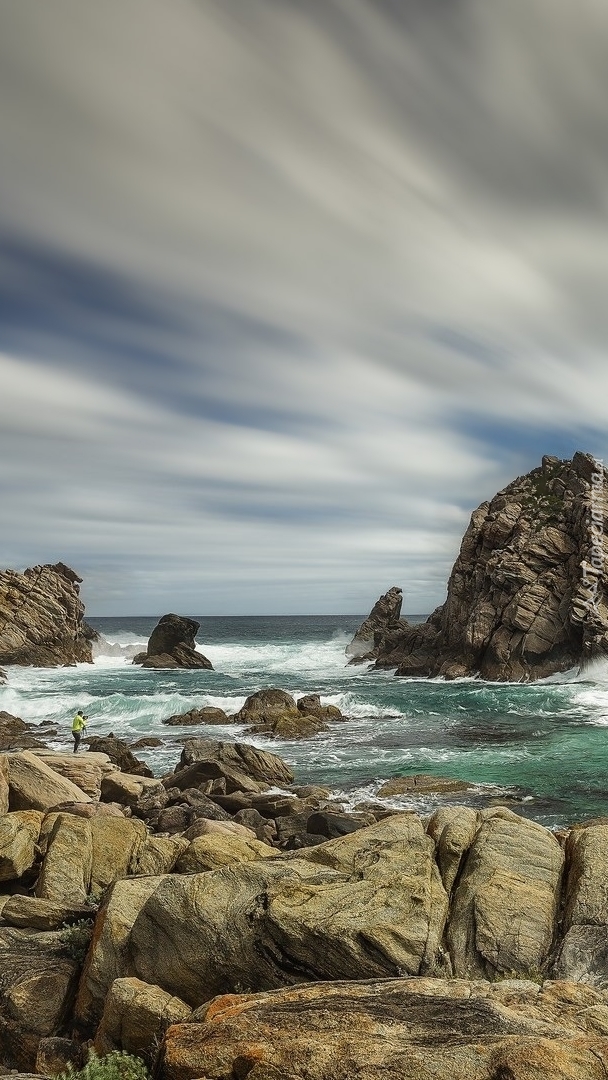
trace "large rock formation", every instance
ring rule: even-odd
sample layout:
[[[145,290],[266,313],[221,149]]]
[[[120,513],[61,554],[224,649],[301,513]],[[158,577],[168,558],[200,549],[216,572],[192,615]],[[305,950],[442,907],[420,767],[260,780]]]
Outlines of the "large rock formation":
[[[377,667],[395,668],[398,675],[421,677],[441,675],[450,678],[478,673],[490,680],[522,681],[544,677],[608,654],[608,567],[605,529],[608,471],[590,455],[578,452],[571,461],[544,456],[542,466],[517,479],[474,512],[449,580],[446,602],[423,624],[411,626],[403,620],[393,620],[373,641]]]
[[[196,650],[195,636],[201,624],[192,619],[170,613],[161,617],[157,625],[152,632],[148,642],[147,651],[134,657],[133,663],[149,668],[166,669],[184,668],[191,669],[203,668],[212,670],[212,664],[202,653]]]
[[[67,754],[0,753],[0,1070],[43,1068],[53,1076],[63,1061],[78,1061],[92,1038],[99,1053],[120,1049],[143,1054],[157,1080],[351,1080],[542,1080],[605,1080],[608,1070],[608,825],[602,818],[554,833],[503,808],[442,807],[427,821],[412,813],[353,814],[332,812],[320,789],[288,788],[293,773],[278,756],[245,744],[190,739],[175,772],[159,780],[123,773],[100,753],[89,755],[104,768],[100,798],[119,798],[125,815],[97,815],[97,780],[63,803]],[[296,850],[280,848],[289,818],[307,840]],[[318,834],[343,818],[335,840]]]
[[[79,585],[82,580],[75,572],[62,563],[36,566],[21,573],[11,570],[0,572],[0,664],[46,667],[92,661],[91,645],[96,633],[83,622],[84,606],[79,597]]]
[[[534,983],[515,980],[493,984],[461,980],[401,979],[311,984],[265,993],[219,996],[167,1031],[157,1074],[160,1080],[226,1080],[229,1076],[255,1080],[487,1080],[604,1080],[608,1063],[607,1010],[605,997],[570,983],[546,983],[542,989]]]

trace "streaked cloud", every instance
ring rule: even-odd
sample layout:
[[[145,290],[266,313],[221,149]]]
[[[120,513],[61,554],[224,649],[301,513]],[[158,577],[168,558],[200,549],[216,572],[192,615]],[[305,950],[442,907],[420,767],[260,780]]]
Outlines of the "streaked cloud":
[[[476,0],[431,3],[420,0],[172,0],[20,2],[3,8],[0,42],[0,386],[0,484],[7,522],[0,547],[1,563],[16,566],[63,558],[85,576],[84,597],[91,612],[187,610],[201,613],[366,610],[386,586],[403,584],[409,611],[430,610],[440,599],[471,508],[548,452],[604,449],[608,370],[604,356],[608,311],[603,293],[608,269],[608,134],[605,128],[607,11],[595,1],[535,0],[498,7]]]

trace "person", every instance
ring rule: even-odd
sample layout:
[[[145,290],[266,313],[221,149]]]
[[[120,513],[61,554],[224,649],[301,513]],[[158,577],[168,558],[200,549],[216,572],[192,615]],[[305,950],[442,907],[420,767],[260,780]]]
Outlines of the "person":
[[[78,750],[82,735],[83,732],[86,726],[87,717],[83,714],[82,710],[78,710],[74,718],[72,725],[72,735],[74,742],[74,747],[73,751],[75,754]]]

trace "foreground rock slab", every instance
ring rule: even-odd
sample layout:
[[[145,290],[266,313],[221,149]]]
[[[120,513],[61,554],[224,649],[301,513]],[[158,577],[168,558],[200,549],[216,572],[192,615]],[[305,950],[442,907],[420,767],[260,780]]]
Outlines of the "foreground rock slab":
[[[195,1011],[191,1022],[176,1024],[167,1030],[158,1073],[161,1080],[224,1080],[243,1076],[251,1080],[481,1080],[605,1080],[608,1070],[608,1009],[603,996],[572,984],[548,983],[542,988],[530,982],[480,983],[457,980],[404,979],[310,984],[263,994],[223,996]]]

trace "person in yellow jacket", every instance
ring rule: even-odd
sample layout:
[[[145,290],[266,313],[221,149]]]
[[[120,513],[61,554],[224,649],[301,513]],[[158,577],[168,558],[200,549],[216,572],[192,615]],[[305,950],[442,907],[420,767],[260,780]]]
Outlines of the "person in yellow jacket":
[[[87,717],[83,714],[82,710],[78,710],[74,718],[72,725],[72,735],[74,742],[74,747],[73,751],[75,754],[78,750],[83,731],[85,730],[86,726]]]

